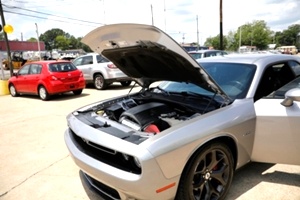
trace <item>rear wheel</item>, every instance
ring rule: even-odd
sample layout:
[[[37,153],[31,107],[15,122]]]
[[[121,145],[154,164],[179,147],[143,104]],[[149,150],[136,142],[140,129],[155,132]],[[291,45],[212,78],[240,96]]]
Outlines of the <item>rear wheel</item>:
[[[78,89],[80,90],[74,90],[73,93],[75,95],[80,95],[82,93],[83,89]]]
[[[131,83],[131,81],[122,81],[120,82],[122,86],[129,86]]]
[[[107,83],[105,81],[104,77],[101,75],[99,74],[95,76],[94,81],[94,85],[97,90],[103,90],[107,87]]]
[[[233,174],[233,158],[231,152],[227,146],[221,143],[214,143],[206,146],[198,151],[194,155],[188,163],[184,170],[180,180],[176,197],[177,200],[185,199],[206,200],[220,200],[224,199],[227,194],[232,182]]]
[[[50,97],[50,96],[45,87],[44,86],[40,86],[38,90],[39,97],[43,100],[45,101],[49,99]]]
[[[12,84],[10,84],[9,87],[9,91],[12,97],[15,97],[19,95],[14,85]]]

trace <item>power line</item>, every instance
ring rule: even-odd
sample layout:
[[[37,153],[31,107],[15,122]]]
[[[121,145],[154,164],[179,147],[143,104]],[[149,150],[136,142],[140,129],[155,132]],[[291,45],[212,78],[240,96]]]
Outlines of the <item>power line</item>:
[[[15,13],[17,12],[3,10],[3,12],[14,14],[26,16],[35,18],[42,19],[50,20],[64,23],[69,23],[81,25],[94,27],[96,26],[91,25],[78,23],[74,22],[69,22],[61,20],[55,19],[51,19],[44,17],[40,17],[32,15],[20,13]]]
[[[81,20],[78,19],[65,17],[51,14],[37,11],[27,9],[14,6],[9,6],[2,4],[4,6],[11,9],[18,9],[27,11],[40,14],[51,16],[62,18],[66,19],[71,20],[82,22],[94,24],[100,25],[104,25],[106,24],[94,22],[89,21]],[[3,11],[6,12],[16,14],[28,16],[36,18],[45,19],[49,19],[47,18],[39,17],[31,15],[20,13],[15,12],[11,11]],[[59,20],[53,20],[55,21],[64,22],[66,21]],[[79,24],[82,25],[84,24]]]

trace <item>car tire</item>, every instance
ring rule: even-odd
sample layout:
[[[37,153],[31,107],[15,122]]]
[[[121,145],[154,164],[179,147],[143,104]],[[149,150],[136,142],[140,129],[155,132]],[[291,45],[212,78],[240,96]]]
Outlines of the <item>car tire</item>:
[[[82,93],[83,89],[78,89],[80,90],[74,90],[73,93],[75,95],[80,95]]]
[[[49,100],[50,99],[50,95],[49,94],[44,86],[40,86],[38,89],[38,94],[41,100],[42,99],[44,101]]]
[[[120,82],[122,86],[129,86],[131,83],[131,81],[122,81]]]
[[[97,90],[104,90],[107,86],[107,84],[103,76],[99,74],[95,76],[94,81],[94,85]]]
[[[19,95],[14,85],[12,84],[10,84],[9,87],[9,91],[12,97],[16,97],[19,96]]]
[[[227,194],[232,182],[234,170],[234,163],[232,154],[229,148],[225,144],[219,143],[213,143],[199,149],[191,158],[187,164],[181,176],[176,196],[176,200],[189,199],[217,199],[219,200],[224,199]]]

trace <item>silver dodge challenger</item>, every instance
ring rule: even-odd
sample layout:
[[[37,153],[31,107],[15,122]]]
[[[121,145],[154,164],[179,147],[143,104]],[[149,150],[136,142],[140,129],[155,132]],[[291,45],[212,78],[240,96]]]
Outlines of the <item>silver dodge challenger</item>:
[[[130,92],[126,95],[87,105],[74,111],[67,116],[68,127],[64,135],[65,142],[71,156],[89,184],[108,199],[145,200],[166,200],[170,199],[185,200],[195,199],[200,200],[224,199],[229,190],[235,170],[250,162],[282,163],[300,165],[300,57],[296,56],[273,54],[233,55],[195,60],[177,43],[161,30],[151,25],[133,24],[114,24],[100,27],[90,32],[81,41],[90,46],[92,50],[105,56],[140,86],[140,91]]]

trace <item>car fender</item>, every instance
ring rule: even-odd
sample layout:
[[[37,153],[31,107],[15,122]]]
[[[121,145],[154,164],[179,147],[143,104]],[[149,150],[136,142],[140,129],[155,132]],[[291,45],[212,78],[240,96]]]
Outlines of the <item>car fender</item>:
[[[178,127],[174,126],[152,138],[149,139],[140,145],[149,145],[147,148],[156,160],[161,169],[166,177],[169,178],[175,177],[181,174],[186,164],[191,157],[198,149],[211,142],[215,141],[219,138],[225,138],[223,137],[231,138],[231,144],[234,143],[236,147],[229,147],[235,149],[236,149],[236,168],[238,168],[249,162],[253,146],[255,127],[255,114],[253,106],[253,100],[249,99],[246,103],[241,101],[236,101],[230,105],[212,112],[202,115],[182,123]],[[189,138],[184,136],[189,133]]]

